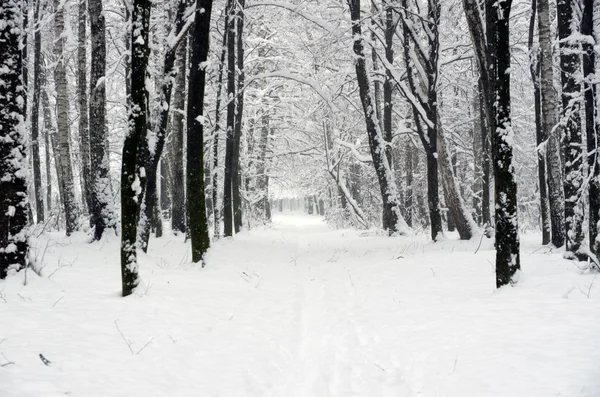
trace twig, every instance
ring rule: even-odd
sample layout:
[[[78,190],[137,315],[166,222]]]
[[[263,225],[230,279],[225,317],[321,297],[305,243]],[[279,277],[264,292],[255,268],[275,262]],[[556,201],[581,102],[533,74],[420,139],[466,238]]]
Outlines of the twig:
[[[352,286],[354,287],[354,283],[352,279],[351,275],[348,269],[346,268],[348,267],[344,267],[344,268],[346,271]]]
[[[64,298],[64,296],[61,296],[52,306],[52,307],[56,307],[55,306],[58,302]]]
[[[151,338],[142,348],[135,353],[135,355],[137,355],[143,350],[152,342],[154,338]]]
[[[6,363],[0,365],[0,367],[5,367],[12,364],[16,364],[15,363],[7,359],[5,355],[3,353],[2,355],[6,361]]]
[[[136,355],[131,347],[131,346],[133,343],[127,340],[123,333],[121,331],[118,326],[118,321],[119,321],[118,319],[114,321],[116,328],[121,336],[122,338],[125,342],[132,355]]]
[[[479,250],[481,246],[483,238],[485,234],[485,233],[482,232],[481,235],[479,244],[475,252],[474,251],[474,255],[475,253],[476,255]],[[484,231],[487,226],[487,222],[484,226]]]

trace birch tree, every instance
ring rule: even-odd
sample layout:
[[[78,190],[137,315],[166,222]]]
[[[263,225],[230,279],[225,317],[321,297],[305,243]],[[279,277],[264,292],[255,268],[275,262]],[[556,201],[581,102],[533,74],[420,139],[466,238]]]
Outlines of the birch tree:
[[[65,3],[58,0],[54,0],[54,43],[53,52],[55,65],[54,70],[54,78],[56,93],[56,105],[57,121],[59,158],[63,195],[63,201],[66,225],[66,234],[69,235],[77,229],[77,208],[75,197],[73,174],[71,160],[70,139],[69,114],[69,102],[67,82],[66,67],[67,58],[64,53],[64,12]]]

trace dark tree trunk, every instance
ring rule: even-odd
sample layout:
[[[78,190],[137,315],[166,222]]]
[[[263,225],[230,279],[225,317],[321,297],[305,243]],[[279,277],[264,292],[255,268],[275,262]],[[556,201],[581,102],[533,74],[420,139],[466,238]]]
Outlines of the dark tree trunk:
[[[175,83],[175,93],[173,101],[172,128],[172,136],[171,157],[172,161],[171,168],[173,177],[171,186],[172,198],[172,212],[171,217],[172,229],[175,234],[180,233],[186,233],[186,227],[185,182],[183,157],[184,125],[184,116],[186,84],[187,59],[187,44],[185,38],[177,51],[177,75]]]
[[[586,40],[583,45],[584,52],[583,57],[584,89],[585,113],[586,137],[587,149],[588,153],[595,153],[592,155],[588,155],[588,162],[590,183],[589,188],[589,234],[590,250],[596,257],[600,256],[600,242],[598,239],[600,216],[600,174],[598,130],[600,126],[598,122],[598,110],[596,106],[597,95],[596,84],[594,84],[594,76],[596,65],[596,55],[591,40]],[[584,3],[581,28],[581,33],[591,39],[594,38],[593,13],[593,5],[591,0]],[[600,25],[595,29],[600,32]]]
[[[413,218],[414,210],[413,211],[414,199],[414,174],[416,170],[414,168],[414,161],[413,157],[415,156],[414,149],[410,140],[407,143],[405,153],[406,185],[406,189],[404,199],[405,206],[406,210],[406,221],[409,227],[414,227],[415,225]]]
[[[144,205],[140,225],[140,244],[143,251],[147,252],[150,233],[152,224],[156,226],[156,231],[160,227],[162,233],[162,221],[158,208],[157,179],[159,162],[164,148],[170,108],[173,81],[177,78],[175,64],[178,45],[185,39],[182,32],[186,21],[184,17],[187,1],[180,0],[178,4],[176,14],[168,37],[180,37],[179,41],[172,43],[168,42],[163,61],[163,73],[159,89],[158,108],[159,112],[155,128],[156,132],[156,139],[153,147],[148,147],[147,160],[144,165],[147,180]]]
[[[577,2],[573,0],[558,0],[557,7],[559,43],[561,51],[560,61],[562,92],[562,106],[564,121],[565,173],[564,188],[565,202],[566,251],[568,256],[582,260],[587,256],[580,251],[584,237],[582,228],[583,218],[583,208],[581,201],[584,174],[583,169],[582,131],[581,124],[581,86],[578,76],[581,72],[581,60],[578,50],[578,45],[571,36],[579,32],[571,30],[576,26],[573,20],[577,18],[573,9]]]
[[[535,25],[537,9],[537,0],[532,0],[532,10],[529,28],[528,46],[531,58],[530,63],[530,72],[534,87],[534,105],[536,132],[536,143],[538,147],[547,140],[542,125],[541,102],[540,73],[539,54],[533,47],[535,31]],[[542,244],[545,245],[549,244],[551,240],[551,228],[549,216],[549,205],[547,192],[545,156],[543,151],[538,151],[538,181],[540,196],[540,208],[542,235]]]
[[[498,288],[517,281],[513,277],[520,268],[520,258],[517,207],[517,187],[515,179],[515,171],[512,165],[513,157],[513,133],[511,121],[510,78],[510,61],[509,22],[512,0],[506,0],[502,2],[496,2],[489,18],[490,26],[494,27],[496,57],[495,91],[497,100],[495,104],[495,128],[492,138],[492,155],[494,172],[496,209],[495,210],[496,236],[496,284]]]
[[[91,204],[90,211],[92,215],[91,219],[94,226],[94,240],[101,240],[105,228],[114,226],[114,219],[112,200],[109,157],[107,147],[108,135],[106,129],[106,90],[105,86],[106,62],[106,55],[105,20],[102,7],[102,0],[88,0],[90,18],[91,42],[92,46],[91,57],[90,92],[89,119],[90,130],[89,143],[91,171],[90,180],[90,187]]]
[[[227,42],[227,112],[226,127],[227,131],[226,142],[226,147],[224,171],[223,219],[224,225],[224,236],[228,237],[233,235],[233,197],[232,199],[234,143],[235,107],[235,6],[233,0],[229,0],[226,11],[228,17],[226,18]]]
[[[359,88],[359,92],[364,113],[371,154],[378,179],[383,204],[384,218],[388,223],[382,227],[390,234],[397,232],[406,232],[408,228],[400,213],[397,191],[389,163],[385,154],[385,142],[377,124],[374,112],[374,105],[372,95],[370,91],[369,77],[367,72],[361,23],[360,0],[348,0],[352,22],[352,32],[354,37],[353,50],[356,56],[355,63],[355,69]]]
[[[204,97],[206,81],[206,71],[203,64],[207,59],[209,49],[210,23],[212,0],[196,0],[196,14],[194,26],[190,36],[190,67],[187,116],[187,199],[189,215],[189,228],[192,250],[192,262],[202,261],[210,245],[208,223],[206,214],[204,180],[204,157],[203,153],[204,123],[203,119]]]
[[[226,9],[225,18],[225,27],[222,40],[221,52],[219,65],[215,111],[215,125],[213,147],[212,191],[214,226],[214,238],[219,238],[220,234],[221,212],[218,203],[218,182],[219,152],[220,126],[223,80],[223,73],[227,48],[228,25],[229,13]]]
[[[537,7],[540,50],[539,54],[540,72],[540,94],[543,138],[547,141],[546,145],[545,156],[547,171],[546,175],[548,190],[549,213],[551,230],[551,241],[554,246],[561,247],[565,240],[563,174],[561,156],[561,128],[556,128],[558,123],[556,108],[557,99],[554,87],[553,48],[553,39],[550,20],[548,0],[537,0]]]
[[[32,112],[31,110],[31,149],[33,168],[33,174],[34,190],[36,207],[37,223],[43,223],[45,218],[44,213],[44,201],[42,191],[40,156],[39,119],[39,112],[41,89],[41,70],[42,66],[41,55],[41,33],[40,29],[36,29],[34,35],[34,55],[33,66],[34,70],[33,83]],[[34,11],[34,24],[38,24],[41,0],[35,0]]]
[[[87,7],[86,0],[78,0],[78,15],[79,21],[78,25],[77,72],[77,90],[79,109],[79,118],[78,127],[81,158],[82,195],[88,212],[92,215],[91,223],[94,225],[94,220],[93,203],[91,189],[90,141],[88,119],[87,69],[87,39],[86,35],[87,27]],[[92,23],[91,35],[97,37],[105,33],[93,31],[93,20]],[[95,66],[92,59],[91,67],[93,72]],[[90,4],[90,8],[97,7]],[[100,3],[100,13],[102,9],[102,5]],[[98,68],[102,68],[101,64]]]
[[[20,47],[23,37],[21,29],[13,28],[21,24],[23,2],[19,1],[3,2],[0,8],[0,40],[0,67],[3,84],[0,84],[0,176],[0,238],[0,279],[4,279],[9,269],[19,270],[25,267],[27,263],[28,244],[25,229],[27,225],[27,213],[28,203],[26,177],[27,160],[25,137],[23,132],[25,120],[23,94],[25,90],[23,79],[23,55]]]
[[[121,259],[122,293],[124,297],[131,294],[139,283],[139,273],[137,261],[137,229],[144,193],[146,176],[141,169],[143,163],[144,149],[146,145],[141,141],[147,139],[148,115],[148,93],[146,87],[146,74],[150,50],[149,45],[149,25],[151,6],[150,0],[133,0],[132,15],[131,52],[131,69],[129,74],[131,82],[131,92],[129,116],[129,130],[125,138],[123,149],[121,180],[121,220],[122,224],[121,241]]]
[[[392,127],[393,99],[393,81],[390,69],[386,67],[386,74],[383,86],[383,97],[384,101],[383,118],[383,122],[384,138],[386,142],[386,156],[390,165],[390,168],[393,168],[392,151],[392,147],[391,147],[393,135]],[[388,0],[384,0],[384,6],[386,7],[385,14],[385,56],[387,61],[391,64],[393,64],[394,57],[393,44],[393,38],[395,31],[395,26],[393,18],[393,12]]]
[[[237,53],[236,56],[238,76],[237,83],[234,135],[232,167],[232,201],[235,233],[239,233],[243,224],[242,215],[241,179],[240,160],[240,146],[242,131],[243,112],[244,102],[244,81],[245,77],[244,70],[244,45],[243,41],[244,21],[244,12],[245,0],[238,0],[238,7],[236,19],[236,25],[237,29],[236,36],[237,41],[236,46]]]

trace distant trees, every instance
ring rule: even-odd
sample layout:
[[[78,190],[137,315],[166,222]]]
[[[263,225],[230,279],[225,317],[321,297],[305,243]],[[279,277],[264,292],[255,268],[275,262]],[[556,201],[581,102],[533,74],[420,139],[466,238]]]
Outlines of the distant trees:
[[[23,55],[21,51],[24,30],[22,29],[24,2],[19,0],[7,0],[0,3],[0,64],[0,252],[0,279],[4,279],[9,269],[23,269],[27,264],[28,244],[26,233],[28,201],[26,182],[27,178],[27,163],[24,109],[26,91],[23,82]]]

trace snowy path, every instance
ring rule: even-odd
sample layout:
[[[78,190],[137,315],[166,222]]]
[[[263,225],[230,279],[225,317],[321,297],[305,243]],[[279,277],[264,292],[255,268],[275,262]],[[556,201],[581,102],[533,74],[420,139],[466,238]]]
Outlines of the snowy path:
[[[99,244],[86,244],[83,234],[67,238],[56,235],[37,241],[38,256],[44,255],[43,279],[31,274],[26,288],[18,276],[0,284],[0,397],[79,396],[83,397],[218,396],[329,397],[480,396],[600,396],[600,278],[594,286],[594,275],[583,274],[572,264],[532,243],[537,237],[526,238],[523,247],[524,278],[518,287],[495,291],[490,242],[473,255],[479,241],[431,243],[424,238],[388,238],[369,233],[330,230],[320,218],[289,214],[276,217],[273,227],[247,232],[212,246],[204,269],[188,264],[189,250],[181,238],[171,237],[151,241],[150,254],[142,257],[143,295],[119,298],[118,239],[113,238]],[[47,366],[42,363],[39,353],[52,362]]]

